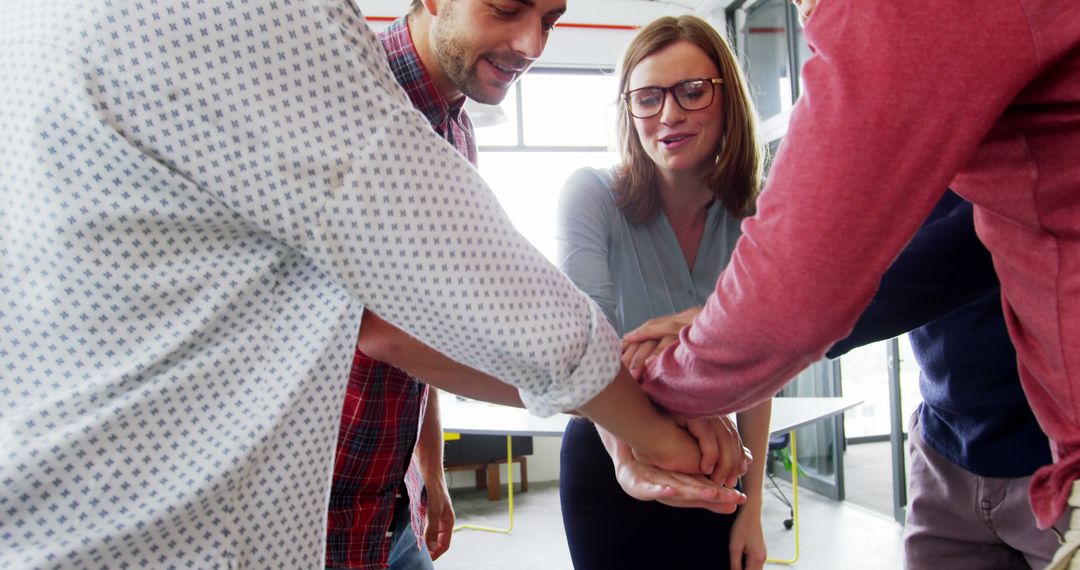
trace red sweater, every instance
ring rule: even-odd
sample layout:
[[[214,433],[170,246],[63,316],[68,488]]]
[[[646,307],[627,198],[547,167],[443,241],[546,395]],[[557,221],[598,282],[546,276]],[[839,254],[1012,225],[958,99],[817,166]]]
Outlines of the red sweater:
[[[979,2],[829,0],[820,3],[804,31],[814,54],[804,68],[805,92],[792,115],[787,137],[776,159],[756,216],[747,220],[733,258],[696,322],[648,369],[643,386],[653,398],[676,413],[698,416],[744,409],[770,397],[803,368],[821,357],[833,342],[846,336],[871,298],[881,276],[949,185],[975,205],[976,229],[993,256],[1002,285],[1006,318],[1019,357],[1021,379],[1038,419],[1052,441],[1056,463],[1036,472],[1031,497],[1041,526],[1049,526],[1063,511],[1072,481],[1080,476],[1080,71],[1080,2],[1053,0],[987,0]]]

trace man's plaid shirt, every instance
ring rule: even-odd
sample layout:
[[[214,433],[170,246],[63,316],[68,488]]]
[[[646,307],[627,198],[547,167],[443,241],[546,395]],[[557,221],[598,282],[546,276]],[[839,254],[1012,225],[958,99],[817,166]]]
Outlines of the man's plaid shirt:
[[[427,400],[428,387],[401,370],[370,358],[357,349],[350,375],[342,416],[328,514],[326,566],[335,568],[386,569],[390,545],[390,526],[397,502],[404,491],[409,496],[412,526],[418,541],[423,540],[426,503],[422,480],[412,457]],[[477,151],[471,122],[462,107],[463,98],[451,107],[436,89],[419,58],[412,42],[406,17],[397,20],[379,35],[396,78],[405,89],[415,107],[427,117],[434,129],[475,165],[477,161]]]

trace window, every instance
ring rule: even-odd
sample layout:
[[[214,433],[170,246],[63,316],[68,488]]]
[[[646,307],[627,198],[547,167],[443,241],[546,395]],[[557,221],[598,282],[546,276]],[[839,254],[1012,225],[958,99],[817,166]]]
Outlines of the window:
[[[607,70],[584,70],[535,69],[522,78],[500,106],[507,117],[506,121],[495,126],[478,128],[476,132],[479,149],[479,170],[520,232],[551,260],[556,259],[555,218],[559,194],[564,183],[571,173],[583,167],[603,168],[613,166],[618,160],[617,154],[607,150],[612,141],[618,80]]]
[[[792,24],[789,10],[790,0],[759,0],[737,10],[737,48],[745,63],[749,82],[759,112],[763,121],[790,110],[795,97],[791,82],[792,59],[790,53]]]
[[[558,198],[564,183],[571,173],[583,167],[605,168],[614,165],[617,159],[615,154],[604,152],[485,152],[480,155],[481,174],[493,190],[517,229],[550,260],[555,261],[557,253],[554,237]]]
[[[876,436],[885,436],[890,433],[889,376],[886,341],[881,341],[851,350],[840,359],[842,374],[844,395],[861,399],[865,402],[844,414],[847,438],[872,438]],[[918,384],[919,372],[907,335],[899,337],[900,363],[901,411],[906,430],[907,420],[921,401]]]
[[[573,74],[540,73],[527,75],[522,78],[521,89],[523,93],[523,143],[528,146],[540,146],[609,147],[611,140],[609,134],[614,124],[618,93],[618,79],[614,75],[601,73]]]

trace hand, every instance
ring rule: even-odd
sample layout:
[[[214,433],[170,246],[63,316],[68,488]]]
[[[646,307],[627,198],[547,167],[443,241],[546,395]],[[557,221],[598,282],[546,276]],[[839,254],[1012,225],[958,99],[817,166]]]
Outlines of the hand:
[[[793,0],[798,10],[799,16],[800,24],[805,25],[808,19],[816,7],[817,0]]]
[[[739,479],[747,470],[753,458],[749,450],[745,448],[736,425],[729,416],[715,416],[686,421],[686,428],[696,439],[701,451],[701,472],[717,483],[732,487],[736,485]]]
[[[738,505],[744,503],[746,498],[742,493],[715,483],[700,475],[695,476],[667,471],[640,461],[635,457],[630,447],[602,429],[598,428],[600,435],[612,457],[617,479],[624,492],[638,500],[656,500],[667,505],[682,508],[704,508],[717,513],[728,514],[735,511]]]
[[[637,461],[660,468],[661,470],[692,475],[703,475],[701,468],[702,463],[700,445],[690,433],[669,418],[671,436],[664,440],[656,440],[649,448],[641,447],[631,447],[632,454]]]
[[[679,313],[650,320],[624,336],[622,342],[622,361],[634,378],[638,379],[645,366],[657,355],[673,343],[678,341],[680,331],[685,327],[690,325],[701,310],[699,306]]]
[[[427,510],[427,526],[424,538],[432,560],[436,560],[448,550],[452,538],[454,524],[456,519],[448,491],[442,473],[432,477],[433,483],[427,483],[428,479],[424,478],[428,497]]]
[[[767,551],[762,526],[760,505],[753,506],[748,504],[739,512],[733,526],[729,540],[730,570],[762,570],[767,556]]]

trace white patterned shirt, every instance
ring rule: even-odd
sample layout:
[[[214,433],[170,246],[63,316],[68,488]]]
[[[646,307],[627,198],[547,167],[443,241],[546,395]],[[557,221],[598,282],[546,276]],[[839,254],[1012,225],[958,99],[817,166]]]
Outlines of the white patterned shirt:
[[[606,386],[618,368],[618,339],[599,310],[517,232],[473,168],[433,131],[393,78],[380,45],[350,2],[226,0],[144,1],[12,0],[0,4],[0,568],[318,568],[323,564],[325,512],[340,410],[362,310],[367,307],[444,354],[516,385],[533,411],[544,415],[583,404]]]

